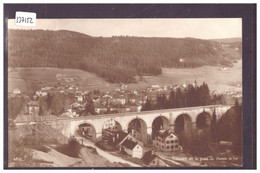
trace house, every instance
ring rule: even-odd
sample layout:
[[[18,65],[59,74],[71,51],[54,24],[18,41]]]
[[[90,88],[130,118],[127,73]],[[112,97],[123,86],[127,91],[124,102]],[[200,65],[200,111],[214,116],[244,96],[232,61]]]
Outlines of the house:
[[[139,145],[143,146],[143,144],[142,142],[137,140],[130,134],[127,133],[123,131],[118,128],[111,129],[111,128],[104,129],[104,127],[103,126],[102,135],[102,140],[106,143],[110,145],[118,148],[119,149],[120,149],[123,142],[127,139],[138,143]]]
[[[139,104],[135,103],[129,103],[131,104],[127,104],[126,107],[126,112],[140,112],[142,107],[142,105],[141,105],[138,103]]]
[[[162,89],[166,91],[167,89],[168,91],[168,86],[164,85],[163,87],[162,85]]]
[[[107,106],[108,108],[110,105],[111,100],[113,100],[112,96],[111,96],[107,94],[103,95],[101,98],[101,102],[102,104]]]
[[[115,103],[124,105],[125,103],[126,105],[126,99],[124,95],[122,94],[118,95],[120,94],[116,94],[114,95],[113,96],[113,100],[111,100]]]
[[[71,109],[67,110],[67,111],[62,113],[60,116],[61,117],[66,117],[67,118],[68,117],[73,118],[79,116],[77,113],[72,111],[72,109]]]
[[[63,89],[59,90],[60,93],[64,93],[65,91],[66,90],[61,90]]]
[[[141,140],[141,133],[136,130],[132,128],[130,133],[132,137],[133,136],[136,140]]]
[[[132,135],[131,133],[127,133],[125,132],[119,131],[119,135],[117,135],[117,138],[115,140],[115,144],[117,144],[117,147],[120,148],[122,144],[125,140],[129,140],[135,142],[136,142],[140,145],[143,146],[143,142],[141,140],[137,139],[133,136]]]
[[[69,107],[69,108],[73,108],[80,107],[82,105],[80,103],[76,102],[72,103]]]
[[[27,103],[29,112],[29,115],[39,115],[39,103],[36,101],[31,101]]]
[[[107,108],[101,104],[97,102],[95,102],[94,105],[95,111],[97,114],[101,114],[107,111]]]
[[[128,97],[128,103],[136,103],[137,101],[137,96],[133,94],[129,94]]]
[[[159,89],[160,87],[160,85],[151,85],[151,88],[155,89]]]
[[[47,87],[42,87],[41,90],[44,91],[48,91],[52,89],[52,87],[49,87],[45,86]]]
[[[16,87],[13,91],[13,94],[16,95],[21,94],[21,91],[17,88]]]
[[[77,113],[76,109],[70,108],[69,108],[66,113],[68,113],[66,115],[72,118],[74,117],[78,117],[80,115],[78,114]]]
[[[120,151],[123,152],[124,152],[132,157],[135,157],[141,159],[143,155],[143,147],[136,142],[135,142],[131,140],[127,139],[121,144]]]
[[[119,148],[118,144],[123,142],[123,140],[127,139],[128,134],[120,129],[116,124],[114,128],[110,128],[104,129],[103,127],[102,134],[102,140],[106,143],[111,145],[112,146]],[[142,144],[141,142],[140,144]]]
[[[153,167],[169,167],[170,165],[165,162],[162,158],[155,154],[154,155],[152,151],[149,151],[147,152],[143,155],[142,159],[145,165],[147,165]]]
[[[120,127],[119,126],[114,119],[109,119],[111,120],[106,121],[103,126],[103,129],[113,129],[118,130]]]
[[[121,104],[111,104],[110,107],[110,111],[112,112],[119,113],[123,113],[128,111],[126,110],[128,110],[126,106]]]
[[[119,130],[119,132],[118,130],[115,136],[115,139],[113,139],[114,143],[118,148],[119,146],[123,141],[124,140],[128,137],[128,133],[124,132],[123,130]]]
[[[37,90],[39,91],[36,91],[35,95],[40,96],[38,97],[43,96],[47,96],[48,92],[43,90],[44,91],[40,90]]]
[[[123,84],[121,85],[121,89],[126,89],[127,87],[127,85]]]
[[[158,149],[162,151],[173,151],[180,150],[181,148],[179,144],[179,141],[178,136],[171,131],[169,130],[158,130],[155,135],[155,139],[153,141],[153,145]]]
[[[149,96],[146,95],[142,96],[143,97],[139,100],[139,104],[141,104],[141,105],[146,103],[148,97]]]
[[[84,95],[78,94],[80,95],[75,96],[77,99],[78,100],[76,101],[83,102],[84,98]]]

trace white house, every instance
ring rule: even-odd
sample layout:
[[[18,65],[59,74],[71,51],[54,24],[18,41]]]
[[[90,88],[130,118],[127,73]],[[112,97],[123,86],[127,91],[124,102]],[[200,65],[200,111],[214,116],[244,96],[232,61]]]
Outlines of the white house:
[[[126,104],[126,99],[124,95],[118,95],[113,97],[113,102],[118,103],[123,105]]]
[[[36,91],[36,95],[39,96],[47,96],[48,92],[47,91],[43,91],[40,90]]]
[[[84,98],[83,95],[79,95],[75,96],[77,99],[77,101],[82,102],[83,102]]]
[[[72,118],[74,117],[78,117],[80,115],[76,113],[78,112],[74,111],[72,110],[74,109],[70,108],[67,110],[68,111],[66,112],[70,114],[66,114],[68,116]]]
[[[155,135],[155,139],[153,141],[153,145],[160,150],[165,151],[173,151],[180,150],[181,148],[179,144],[179,140],[177,135],[172,132],[168,130],[159,130]]]
[[[160,85],[151,85],[151,88],[157,89],[160,88]]]
[[[109,119],[111,120],[106,121],[103,126],[103,129],[116,129],[117,127],[116,128],[116,123],[114,119]]]
[[[18,95],[16,94],[21,94],[21,91],[17,88],[13,90],[13,94]]]
[[[42,87],[41,90],[44,91],[48,91],[52,89],[52,87],[49,87],[45,86],[47,87]]]
[[[97,102],[95,103],[94,101],[94,107],[95,111],[97,114],[101,114],[107,111],[107,108],[101,104]]]
[[[143,146],[143,142],[137,139],[133,136],[131,135],[133,134],[129,133],[128,134],[124,132],[121,134],[120,134],[118,138],[120,138],[115,140],[117,140],[117,144],[118,148],[120,148],[122,144],[125,140],[129,140],[139,144],[139,145]]]
[[[132,157],[135,157],[141,159],[143,155],[143,147],[136,142],[126,139],[122,144],[120,148],[121,153],[122,152],[125,152],[126,153]]]

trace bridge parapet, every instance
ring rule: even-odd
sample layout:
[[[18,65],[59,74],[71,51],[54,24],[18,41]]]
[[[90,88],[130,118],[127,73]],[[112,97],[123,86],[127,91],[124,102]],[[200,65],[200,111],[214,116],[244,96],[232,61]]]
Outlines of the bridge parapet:
[[[53,128],[57,129],[65,135],[65,136],[69,137],[75,134],[76,129],[77,130],[78,126],[82,124],[87,123],[91,125],[95,128],[96,134],[99,135],[102,133],[102,128],[104,123],[112,119],[119,123],[124,131],[127,131],[128,126],[131,121],[137,118],[142,119],[146,123],[147,129],[151,128],[154,120],[158,117],[162,116],[168,120],[170,126],[175,126],[175,121],[179,115],[183,114],[187,114],[191,119],[191,123],[195,123],[199,114],[205,111],[211,115],[215,109],[218,120],[231,106],[229,105],[208,105],[210,106],[189,107],[185,108],[169,109],[159,110],[140,112],[131,112],[115,114],[97,115],[81,117],[73,118],[67,118],[43,119],[34,119],[34,121],[18,121],[15,123],[39,123],[39,122],[48,124],[52,126]]]

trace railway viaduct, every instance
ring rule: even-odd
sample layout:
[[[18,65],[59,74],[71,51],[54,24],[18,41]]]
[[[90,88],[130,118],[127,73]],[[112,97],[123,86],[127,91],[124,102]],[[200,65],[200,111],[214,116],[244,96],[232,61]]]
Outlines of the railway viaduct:
[[[116,122],[120,127],[123,131],[127,132],[129,127],[130,122],[134,120],[138,120],[140,122],[142,131],[141,130],[141,135],[145,143],[151,142],[151,138],[152,134],[153,124],[156,119],[161,118],[162,124],[163,129],[167,128],[169,129],[176,130],[176,128],[183,129],[181,130],[188,128],[188,125],[190,125],[194,128],[203,128],[203,126],[207,120],[210,120],[214,111],[218,120],[227,110],[232,107],[229,105],[211,105],[207,106],[192,107],[171,109],[158,110],[139,112],[131,112],[115,114],[97,115],[81,117],[73,118],[58,118],[54,120],[50,120],[30,121],[25,122],[25,121],[16,122],[16,124],[33,123],[44,123],[51,126],[59,131],[64,135],[68,137],[75,135],[80,125],[85,124],[92,126],[94,130],[94,134],[92,140],[101,140],[102,136],[103,125],[107,122],[112,120]]]

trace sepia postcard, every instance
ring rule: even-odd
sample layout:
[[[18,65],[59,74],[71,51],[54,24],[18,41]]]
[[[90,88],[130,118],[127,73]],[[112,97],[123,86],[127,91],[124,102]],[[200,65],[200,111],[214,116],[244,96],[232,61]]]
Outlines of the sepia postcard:
[[[124,9],[125,5],[103,5],[102,8],[108,8],[113,15],[104,16],[105,10],[97,16],[98,11],[90,11],[85,16],[84,9],[89,9],[91,5],[57,6],[47,5],[43,16],[41,5],[20,6],[5,4],[5,67],[6,71],[5,134],[5,168],[123,168],[127,169],[136,168],[243,168],[246,157],[253,157],[253,153],[249,156],[245,154],[244,145],[251,145],[247,154],[254,150],[254,144],[243,143],[243,135],[254,136],[243,129],[243,123],[254,118],[253,109],[246,117],[243,112],[249,107],[242,102],[251,99],[254,103],[253,97],[244,98],[244,92],[254,86],[244,86],[244,74],[251,72],[243,69],[245,61],[244,53],[247,42],[242,42],[245,28],[243,15],[239,17],[226,16],[213,18],[211,14],[195,18],[191,15],[156,17],[144,15],[131,17],[131,10],[126,8],[127,17],[114,16],[113,10]],[[172,4],[170,9],[165,6],[135,6],[145,10],[155,9],[165,11],[180,8]],[[183,5],[182,10],[201,8],[206,9],[207,5],[200,7],[192,6],[192,8]],[[216,9],[237,8],[236,4],[221,8],[215,5]],[[254,51],[246,55],[252,63]],[[245,9],[254,8],[249,4]],[[74,13],[75,8],[81,12]],[[93,9],[102,7],[95,5]],[[253,128],[255,124],[247,124]]]

